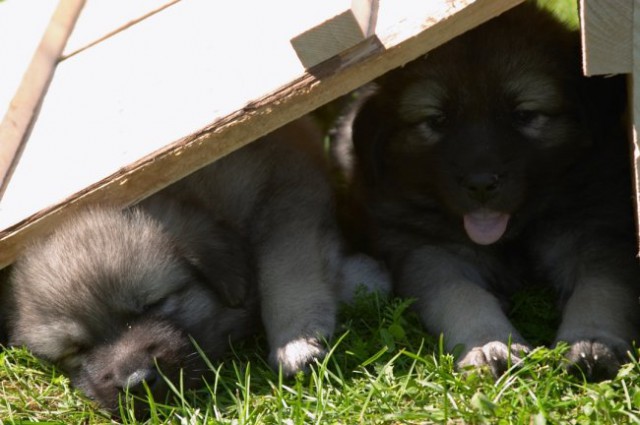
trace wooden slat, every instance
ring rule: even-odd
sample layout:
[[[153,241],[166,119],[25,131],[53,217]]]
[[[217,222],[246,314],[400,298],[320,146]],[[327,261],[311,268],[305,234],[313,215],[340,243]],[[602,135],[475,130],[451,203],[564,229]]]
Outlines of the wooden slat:
[[[84,4],[84,0],[60,0],[58,5],[36,50],[31,61],[3,119],[0,124],[0,199],[18,159],[20,149],[25,141],[42,100],[46,92],[63,49]]]
[[[19,1],[6,1],[0,2],[0,64],[0,116],[4,117],[13,98],[40,42],[59,0],[40,0],[36,9],[29,2]],[[30,25],[24,25],[27,21]]]
[[[124,206],[135,202],[259,137],[416,57],[517,4],[521,0],[429,1],[430,7],[410,10],[407,5],[386,8],[380,5],[377,37],[305,73],[288,41],[306,28],[290,34],[283,30],[288,14],[277,10],[280,2],[266,2],[273,19],[282,18],[283,22],[265,20],[263,11],[254,9],[264,2],[252,2],[253,10],[234,2],[241,15],[220,17],[197,9],[212,4],[208,1],[184,1],[63,63],[50,90],[56,89],[56,96],[48,97],[29,144],[38,147],[27,165],[24,156],[14,178],[21,176],[20,182],[0,205],[0,220],[6,227],[0,234],[0,267],[12,261],[27,241],[47,232],[64,217],[86,204],[105,201]],[[58,169],[57,173],[30,185],[34,173],[44,174],[38,167],[48,166],[47,170]],[[227,26],[223,37],[213,37],[209,31],[225,21],[233,22],[236,28]],[[114,157],[127,166],[114,168],[109,162]],[[58,188],[56,198],[46,197],[51,187]],[[86,167],[79,183],[73,172]],[[269,34],[283,38],[277,43],[267,39]],[[72,141],[71,148],[63,148],[65,137]],[[398,15],[397,9],[405,11],[404,17]],[[197,55],[189,55],[186,50],[197,51]],[[62,199],[62,185],[68,195]],[[256,13],[252,22],[248,11]],[[249,28],[256,32],[242,35]],[[93,184],[85,184],[88,175]]]
[[[292,38],[291,43],[305,68],[310,68],[350,48],[363,41],[374,33],[377,18],[378,0],[328,0],[315,4],[324,6],[322,12],[326,14],[323,22]],[[330,7],[326,7],[329,3]]]
[[[624,73],[630,73],[632,68],[632,48],[633,0],[602,1],[598,0],[581,0],[580,14],[583,52],[583,66],[585,75],[598,75]]]
[[[636,201],[636,223],[640,223],[640,0],[634,0],[633,17],[632,46],[633,64],[631,73],[629,77],[630,82],[629,86],[631,89],[631,111],[632,127],[631,131],[633,144],[634,168],[635,197]]]
[[[81,16],[63,52],[63,59],[70,57],[105,40],[114,35],[154,15],[182,0],[111,0],[107,1],[101,0],[87,0]]]

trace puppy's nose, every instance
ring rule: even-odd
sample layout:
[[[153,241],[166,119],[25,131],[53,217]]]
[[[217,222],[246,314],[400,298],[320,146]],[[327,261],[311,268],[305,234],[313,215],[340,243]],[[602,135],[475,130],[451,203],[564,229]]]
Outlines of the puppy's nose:
[[[136,370],[127,377],[125,384],[125,388],[130,394],[138,396],[146,396],[146,391],[144,385],[145,381],[152,394],[162,379],[154,366],[149,368],[141,368]]]
[[[498,192],[500,185],[500,175],[493,173],[475,173],[465,176],[462,180],[462,184],[471,198],[481,202],[485,202],[493,198]]]

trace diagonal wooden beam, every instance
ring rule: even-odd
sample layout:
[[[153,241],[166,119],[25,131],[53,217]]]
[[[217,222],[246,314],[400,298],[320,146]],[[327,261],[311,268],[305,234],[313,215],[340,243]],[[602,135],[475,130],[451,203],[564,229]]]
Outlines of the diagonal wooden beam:
[[[30,63],[19,87],[0,125],[0,200],[5,190],[14,168],[19,158],[21,149],[28,137],[40,106],[52,79],[56,66],[77,19],[86,0],[60,0],[41,41]]]

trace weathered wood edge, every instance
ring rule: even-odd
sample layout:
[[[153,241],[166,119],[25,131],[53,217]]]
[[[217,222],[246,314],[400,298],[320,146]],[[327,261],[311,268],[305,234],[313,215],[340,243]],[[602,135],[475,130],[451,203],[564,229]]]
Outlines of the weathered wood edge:
[[[629,82],[631,107],[631,132],[633,159],[634,177],[633,177],[635,193],[636,211],[636,226],[638,226],[637,234],[640,234],[640,137],[639,133],[640,129],[640,4],[638,4],[638,0],[634,0],[632,14],[633,18],[632,43],[632,71],[628,78]]]
[[[512,0],[497,2],[490,0],[478,0],[440,21],[426,23],[420,31],[408,35],[407,28],[399,28],[396,34],[393,30],[381,40],[376,37],[369,38],[362,44],[311,69],[296,80],[276,91],[248,104],[244,108],[218,120],[200,131],[183,138],[120,170],[112,175],[59,203],[43,210],[0,232],[0,268],[10,264],[31,239],[45,234],[68,216],[87,204],[106,203],[123,207],[134,203],[260,137],[348,92],[396,67],[401,66],[432,49],[524,1]]]
[[[63,50],[86,0],[60,0],[55,10],[29,65],[5,115],[0,123],[0,200],[21,153],[23,144],[27,139],[43,99],[52,79]]]

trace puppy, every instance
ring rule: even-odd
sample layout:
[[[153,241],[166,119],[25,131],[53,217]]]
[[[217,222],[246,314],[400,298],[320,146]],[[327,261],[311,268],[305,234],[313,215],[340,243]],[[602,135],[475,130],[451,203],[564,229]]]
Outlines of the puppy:
[[[324,342],[331,337],[335,324],[338,292],[352,293],[341,286],[343,270],[360,283],[359,271],[374,273],[372,260],[358,256],[347,258],[335,224],[333,199],[324,162],[321,138],[309,121],[302,120],[289,125],[170,186],[127,211],[100,205],[85,210],[54,231],[52,235],[30,246],[14,265],[6,292],[11,344],[26,346],[38,356],[54,362],[70,375],[72,382],[105,407],[116,412],[119,398],[126,391],[135,395],[145,395],[148,388],[156,399],[163,399],[170,390],[164,378],[178,382],[181,373],[186,387],[197,386],[207,368],[192,341],[213,361],[221,356],[232,342],[253,333],[263,322],[270,348],[269,362],[286,376],[294,374],[325,354]]]
[[[509,296],[526,283],[547,283],[557,290],[562,316],[556,341],[569,343],[568,369],[581,372],[589,379],[597,380],[614,376],[640,329],[640,289],[626,140],[618,125],[624,89],[617,80],[586,79],[581,73],[578,36],[530,3],[525,3],[381,78],[361,99],[352,124],[342,134],[352,133],[354,161],[351,186],[354,215],[368,237],[374,253],[384,259],[390,269],[397,295],[416,298],[415,308],[430,332],[444,335],[448,350],[463,345],[459,366],[488,367],[497,376],[506,369],[509,357],[515,362],[531,348],[505,314]]]

